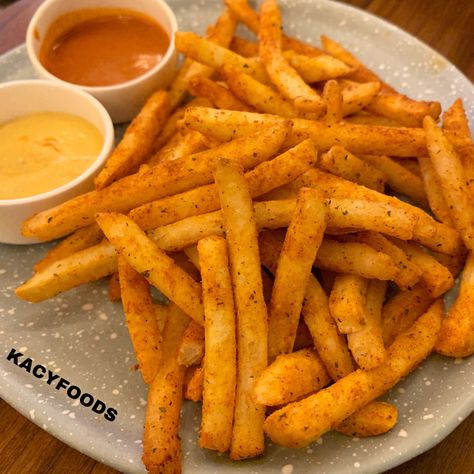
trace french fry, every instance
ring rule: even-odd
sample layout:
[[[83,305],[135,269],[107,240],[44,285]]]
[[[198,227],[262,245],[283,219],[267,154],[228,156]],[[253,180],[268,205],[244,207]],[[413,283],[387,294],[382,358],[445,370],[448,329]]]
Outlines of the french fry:
[[[192,366],[188,368],[189,373],[189,379],[185,381],[184,398],[195,402],[202,401],[203,388],[204,380],[204,368],[196,366]]]
[[[48,251],[45,257],[38,261],[34,266],[34,271],[40,271],[44,269],[52,263],[58,260],[99,243],[103,238],[103,234],[100,228],[95,223],[79,229],[64,239]]]
[[[97,216],[97,222],[109,240],[131,266],[172,301],[176,303],[183,311],[203,326],[204,316],[202,302],[201,286],[173,262],[157,245],[153,243],[133,221],[124,215],[113,213],[103,213]]]
[[[348,345],[354,359],[360,368],[367,369],[375,368],[384,362],[387,356],[382,336],[381,315],[382,306],[385,298],[386,286],[386,281],[372,280],[368,283],[366,295],[366,323],[363,328],[356,332],[352,332],[347,335]]]
[[[385,117],[377,115],[372,114],[362,111],[363,112],[358,112],[344,118],[346,122],[355,124],[364,125],[387,126],[400,127],[403,125],[395,120]]]
[[[144,382],[148,384],[152,383],[158,371],[162,357],[162,335],[157,323],[154,305],[151,296],[148,282],[127,263],[123,256],[119,256],[118,263],[118,270],[119,276],[121,297],[128,330]]]
[[[382,85],[378,82],[371,82],[361,83],[345,80],[341,80],[340,82],[343,104],[343,109],[342,113],[344,117],[358,112],[366,108],[368,104],[370,104],[379,93]],[[378,125],[384,125],[383,123]],[[398,124],[399,127],[402,124]]]
[[[23,224],[23,231],[25,235],[35,236],[44,240],[53,239],[92,223],[97,212],[108,211],[126,212],[137,205],[208,183],[212,180],[212,173],[210,169],[222,155],[238,160],[246,167],[251,167],[273,155],[280,147],[292,124],[285,122],[255,134],[253,139],[249,137],[241,140],[235,140],[214,149],[155,166],[143,172],[125,177],[104,189],[83,194],[53,208],[34,215]]]
[[[423,122],[426,134],[427,146],[432,163],[441,186],[442,193],[446,203],[451,211],[454,225],[460,233],[466,247],[470,250],[474,250],[474,208],[472,205],[472,196],[468,187],[465,173],[461,161],[447,138],[430,117],[426,117]]]
[[[443,355],[460,358],[470,356],[474,351],[474,257],[472,251],[468,255],[464,269],[461,277],[461,281],[458,295],[454,303],[448,312],[447,316],[443,319],[439,338],[436,344],[436,351]]]
[[[292,352],[307,283],[310,276],[312,267],[322,240],[326,226],[326,208],[318,193],[309,188],[301,188],[297,199],[296,207],[288,227],[283,245],[275,271],[275,279],[271,298],[268,310],[269,315],[268,324],[268,357],[271,362],[280,354]]]
[[[321,156],[318,163],[319,167],[334,174],[343,178],[357,183],[383,193],[386,178],[385,174],[374,166],[358,158],[341,146],[335,145],[329,151]]]
[[[417,318],[423,314],[434,301],[433,296],[422,286],[419,284],[411,289],[400,291],[386,301],[382,309],[382,333],[385,346],[390,346],[398,335],[409,328],[415,322]]]
[[[128,127],[121,141],[109,157],[102,169],[95,179],[95,183],[96,189],[102,189],[109,185],[113,182],[129,174],[136,172],[137,168],[148,157],[152,150],[155,141],[169,116],[171,112],[171,105],[167,91],[159,90],[150,96],[141,110]]]
[[[177,352],[183,334],[190,319],[172,303],[168,308],[169,315],[163,336],[163,358],[159,369],[149,389],[145,419],[143,458],[143,462],[149,472],[161,472],[174,473],[181,472],[181,449],[179,437],[179,427],[183,380],[185,368],[177,363]]]
[[[230,49],[241,56],[249,58],[258,56],[259,51],[258,50],[258,43],[238,36],[234,36],[230,44]]]
[[[323,90],[322,96],[326,106],[326,114],[325,119],[326,123],[330,124],[337,123],[341,121],[343,116],[343,102],[341,91],[338,83],[334,80],[330,80],[325,83]]]
[[[291,353],[279,355],[262,373],[255,384],[254,391],[254,397],[257,402],[267,406],[275,406],[282,405],[296,400],[312,392],[316,392],[328,384],[331,380],[321,360],[314,349],[308,348]]]
[[[417,158],[402,158],[392,157],[392,161],[393,160],[408,170],[415,175],[421,178],[422,177],[419,164]]]
[[[120,301],[121,299],[121,294],[119,278],[118,271],[116,271],[110,276],[108,284],[108,294],[109,300],[113,302]]]
[[[187,367],[200,364],[204,355],[204,330],[203,326],[194,321],[191,321],[184,334],[178,352],[178,363]]]
[[[260,82],[236,68],[225,64],[223,68],[219,69],[219,73],[223,77],[234,94],[242,100],[249,104],[259,112],[275,114],[285,117],[291,118],[297,116],[297,112],[292,103],[283,98],[279,93],[270,87]]]
[[[430,354],[438,336],[443,311],[442,302],[438,301],[423,315],[418,319],[410,329],[400,335],[389,348],[387,361],[375,368],[367,371],[360,369],[339,380],[332,385],[298,402],[291,403],[271,414],[265,421],[264,428],[266,433],[275,443],[288,447],[303,447],[315,440],[358,410],[396,384],[399,380],[410,372]]]
[[[205,317],[205,353],[203,365],[204,373],[202,419],[199,440],[200,447],[224,452],[228,450],[231,444],[236,382],[236,351],[235,312],[226,241],[220,237],[209,237],[198,242],[198,249],[201,268]]]
[[[263,296],[257,237],[257,228],[250,195],[242,171],[235,163],[222,159],[216,166],[214,177],[219,193],[228,248],[235,302],[237,313],[237,341],[238,363],[234,421],[230,454],[231,459],[241,459],[256,456],[264,450],[263,424],[265,412],[263,406],[254,402],[252,398],[253,388],[256,380],[267,364],[267,312]]]
[[[360,276],[346,274],[342,274],[336,276],[329,298],[329,307],[331,315],[334,319],[341,334],[348,334],[357,332],[363,330],[366,325],[366,297],[368,286],[368,281]]]
[[[348,436],[360,438],[372,436],[377,436],[385,433],[389,431],[395,426],[398,417],[397,408],[393,405],[389,403],[376,401],[366,405],[337,425],[336,430],[339,432]]]
[[[281,48],[281,18],[279,9],[275,0],[264,0],[260,8],[259,47],[259,54],[262,61],[271,80],[283,96],[293,101],[296,108],[302,112],[312,112],[321,115],[324,110],[324,103],[315,90],[308,86],[294,68],[290,66],[283,54]]]

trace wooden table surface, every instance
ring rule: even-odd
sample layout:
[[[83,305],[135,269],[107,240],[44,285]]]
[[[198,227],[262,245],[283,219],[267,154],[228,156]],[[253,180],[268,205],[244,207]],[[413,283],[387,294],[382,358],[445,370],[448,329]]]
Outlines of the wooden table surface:
[[[452,0],[448,2],[441,0],[351,0],[343,2],[354,5],[373,13],[394,23],[431,46],[450,60],[472,81],[474,77],[473,45],[474,41],[474,2],[467,0]],[[5,474],[64,474],[111,474],[117,472],[101,464],[71,448],[47,433],[19,414],[0,399],[0,473]],[[474,415],[470,415],[459,427],[437,446],[400,466],[389,471],[390,474],[472,474],[474,470]],[[23,42],[28,21],[42,0],[22,0],[0,11],[0,54]]]

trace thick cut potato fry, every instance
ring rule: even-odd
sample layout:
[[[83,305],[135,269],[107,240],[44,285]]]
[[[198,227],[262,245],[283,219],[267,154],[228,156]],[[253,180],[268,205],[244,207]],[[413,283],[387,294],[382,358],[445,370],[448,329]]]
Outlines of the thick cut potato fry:
[[[451,106],[451,107],[444,112],[443,117],[443,130],[449,130],[453,132],[461,137],[471,137],[471,133],[464,106],[462,99],[458,98]]]
[[[394,120],[384,117],[378,115],[370,114],[364,111],[362,111],[346,117],[343,119],[347,122],[355,124],[365,125],[386,126],[400,127],[403,125],[398,122]]]
[[[109,240],[131,266],[172,301],[176,303],[183,311],[202,326],[204,321],[201,286],[173,262],[157,245],[153,243],[133,221],[124,215],[112,213],[103,213],[97,216],[97,222]]]
[[[193,320],[188,326],[184,334],[179,348],[178,359],[179,364],[187,367],[200,364],[204,355],[204,327]]]
[[[35,236],[43,240],[54,239],[93,222],[96,212],[109,211],[126,212],[140,204],[208,183],[212,180],[211,168],[222,155],[237,160],[246,167],[252,167],[273,155],[280,147],[289,132],[291,126],[290,122],[284,122],[241,140],[236,140],[213,149],[152,167],[141,173],[125,177],[104,189],[83,194],[53,208],[34,215],[23,224],[23,231],[25,235]]]
[[[282,53],[281,22],[281,15],[277,4],[275,0],[264,0],[260,9],[259,46],[259,54],[262,61],[271,80],[283,96],[293,101],[296,108],[302,112],[312,112],[321,115],[324,110],[324,103],[316,91],[307,85],[302,78],[288,62]]]
[[[116,180],[136,171],[140,164],[146,160],[152,151],[155,139],[157,138],[170,114],[172,110],[168,92],[159,90],[150,96],[141,110],[128,127],[121,141],[109,157],[102,169],[95,179],[95,185],[97,189],[102,189],[109,185]]]
[[[184,392],[184,398],[195,402],[202,401],[204,378],[204,368],[196,366],[193,366],[186,369],[190,372],[186,372]],[[187,379],[186,381],[186,377],[190,377]]]
[[[401,334],[389,348],[387,361],[376,368],[367,371],[360,369],[350,374],[328,387],[298,402],[291,403],[271,414],[265,421],[265,432],[275,443],[288,447],[304,447],[321,436],[358,410],[396,384],[403,377],[410,372],[430,354],[438,336],[443,311],[442,302],[438,300],[425,314],[421,316],[409,330]]]
[[[321,156],[318,163],[319,167],[334,174],[343,178],[357,183],[380,192],[383,192],[386,179],[384,172],[358,158],[341,146],[335,145],[329,151]]]
[[[344,117],[358,112],[364,109],[369,104],[370,104],[379,93],[382,85],[378,82],[373,82],[359,83],[345,80],[341,80],[340,83],[342,92],[343,108],[342,112]],[[382,123],[378,125],[385,125]],[[402,124],[398,124],[399,127]]]
[[[460,233],[464,243],[467,248],[472,251],[474,250],[474,214],[473,197],[467,184],[466,176],[461,162],[448,139],[436,125],[432,118],[426,117],[423,122],[426,134],[427,146],[432,163],[439,180],[443,196],[452,214],[453,222],[455,226]]]
[[[441,354],[448,356],[461,358],[466,357],[474,353],[474,256],[471,251],[468,255],[461,279],[460,287],[458,295],[454,303],[448,312],[447,316],[443,319],[439,338],[436,344],[436,351]]]
[[[342,120],[343,114],[343,101],[341,91],[338,83],[334,80],[328,80],[324,86],[322,96],[326,106],[326,112],[325,121],[329,124],[338,123]]]
[[[147,230],[171,223],[191,216],[213,211],[219,209],[220,204],[215,184],[210,184],[145,204],[132,210],[129,215],[142,229]],[[256,197],[290,181],[298,176],[315,164],[317,157],[311,141],[307,140],[271,160],[259,164],[252,170],[246,173],[245,177],[252,197]]]
[[[398,335],[409,328],[415,322],[417,318],[423,314],[434,301],[433,296],[422,286],[419,284],[413,288],[408,290],[400,291],[386,301],[382,309],[382,333],[385,346],[390,346]]]
[[[162,357],[162,335],[157,323],[155,308],[151,296],[148,282],[126,262],[123,256],[119,256],[118,267],[121,297],[126,320],[127,326],[135,353],[138,361],[139,367],[145,383],[150,384],[153,380],[159,368]]]
[[[209,237],[198,242],[198,249],[201,268],[205,317],[205,355],[203,365],[205,375],[203,389],[202,419],[199,440],[200,447],[224,452],[228,450],[231,444],[236,382],[236,351],[235,312],[226,241],[220,237]]]
[[[150,472],[175,473],[181,472],[181,449],[179,437],[179,428],[182,391],[185,368],[177,363],[177,352],[183,334],[190,319],[172,303],[168,307],[169,316],[163,333],[163,356],[161,365],[149,389],[145,419],[143,463]]]
[[[34,271],[40,271],[44,269],[54,262],[87,248],[97,244],[103,239],[103,233],[96,223],[79,229],[64,239],[48,251],[45,257],[44,257],[34,265]]]
[[[329,306],[330,312],[336,323],[340,333],[345,334],[355,333],[364,329],[366,325],[366,297],[368,285],[368,280],[356,275],[344,274],[336,276],[329,298]]]
[[[280,355],[262,373],[256,383],[254,389],[254,397],[257,402],[267,406],[275,406],[282,405],[296,400],[312,392],[316,392],[328,384],[331,380],[322,361],[313,348],[307,348],[292,353]]]
[[[260,82],[236,68],[228,65],[218,70],[220,74],[223,77],[234,94],[243,101],[255,108],[259,112],[275,114],[284,117],[292,118],[297,116],[297,112],[292,103],[288,101],[272,88]]]
[[[381,310],[385,298],[386,288],[386,282],[378,280],[371,280],[368,284],[366,296],[366,324],[360,331],[354,332],[347,335],[348,345],[354,359],[360,368],[367,369],[375,368],[384,362],[387,356],[382,335],[381,316]]]
[[[263,296],[258,247],[256,222],[251,199],[241,168],[228,160],[222,159],[216,166],[214,175],[221,203],[223,223],[226,232],[237,316],[237,334],[238,368],[234,422],[230,454],[230,459],[242,459],[255,456],[263,452],[264,447],[263,424],[265,413],[263,405],[254,402],[252,396],[254,384],[267,364],[267,311]]]
[[[397,408],[393,405],[389,403],[375,401],[363,407],[347,418],[341,423],[337,425],[336,430],[339,432],[348,436],[361,438],[365,437],[381,435],[391,430],[395,425],[397,421]]]
[[[271,298],[268,310],[269,314],[268,327],[268,357],[271,362],[280,354],[292,352],[295,339],[306,287],[317,252],[321,244],[326,226],[326,207],[316,191],[309,188],[301,188],[297,199],[296,207],[288,227],[283,245],[275,271],[275,279]]]

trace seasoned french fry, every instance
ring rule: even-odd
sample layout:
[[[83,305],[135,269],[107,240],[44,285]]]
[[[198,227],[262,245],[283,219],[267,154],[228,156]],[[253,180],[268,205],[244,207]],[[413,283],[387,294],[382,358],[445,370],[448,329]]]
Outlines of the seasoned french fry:
[[[258,43],[238,36],[234,36],[230,44],[230,49],[241,56],[246,57],[254,57],[258,56]]]
[[[436,344],[436,351],[441,354],[448,356],[461,358],[466,357],[474,353],[474,257],[472,251],[468,255],[465,266],[463,271],[458,295],[454,303],[448,312],[447,316],[443,319],[439,338]]]
[[[202,302],[201,286],[173,262],[157,245],[153,243],[133,221],[124,215],[113,213],[103,213],[97,216],[97,222],[109,240],[118,250],[128,263],[166,296],[197,322],[203,326],[204,316]]]
[[[223,159],[216,165],[215,178],[221,203],[223,222],[226,234],[237,315],[237,340],[238,360],[237,383],[234,422],[230,454],[231,459],[241,459],[256,456],[264,450],[263,424],[265,412],[263,406],[254,402],[252,398],[253,388],[256,380],[267,364],[267,313],[263,295],[257,237],[257,228],[250,195],[242,171],[235,163]]]
[[[380,192],[383,192],[386,179],[384,172],[358,158],[341,146],[335,145],[329,151],[321,156],[318,163],[319,167],[336,175]]]
[[[330,312],[336,323],[340,333],[345,334],[355,333],[364,329],[366,325],[366,297],[368,285],[368,280],[356,275],[344,274],[336,276],[329,299],[329,306]]]
[[[419,318],[409,330],[401,334],[389,348],[387,361],[374,369],[368,370],[357,370],[330,386],[298,402],[291,403],[271,414],[265,421],[264,428],[266,433],[275,443],[288,447],[303,447],[315,440],[358,410],[396,384],[399,380],[410,372],[430,354],[438,336],[443,311],[442,302],[438,301],[423,315]]]
[[[163,336],[163,358],[158,372],[149,388],[145,421],[143,463],[150,472],[165,472],[174,473],[181,472],[181,450],[179,436],[179,427],[183,380],[185,368],[177,363],[177,352],[183,334],[190,319],[172,303],[168,307],[169,315]]]
[[[204,378],[204,368],[196,366],[188,367],[189,375],[189,379],[185,381],[184,398],[195,402],[202,401]]]
[[[119,256],[118,263],[118,270],[119,276],[121,297],[128,330],[145,384],[152,383],[158,371],[162,357],[162,335],[157,323],[155,308],[151,296],[148,282],[126,262],[123,256]]]
[[[344,117],[358,112],[364,109],[369,104],[370,104],[379,93],[382,85],[378,82],[372,82],[360,83],[344,80],[340,80],[343,104],[343,109],[342,113]],[[385,125],[382,123],[378,125]],[[399,127],[402,124],[398,124]]]
[[[262,373],[256,383],[254,389],[254,397],[257,402],[267,406],[275,406],[282,405],[296,400],[312,392],[316,392],[328,384],[331,380],[321,360],[314,349],[308,348],[291,353],[279,355]]]
[[[193,320],[188,326],[184,334],[179,348],[178,359],[179,364],[187,367],[200,364],[204,355],[204,327]]]
[[[282,41],[281,36],[281,18],[279,9],[275,0],[264,0],[260,8],[259,47],[259,54],[262,61],[271,80],[283,96],[293,101],[296,108],[303,112],[313,112],[320,115],[324,110],[324,103],[315,90],[308,86],[294,68],[292,68],[282,53],[281,45]]]
[[[385,298],[386,286],[386,282],[378,280],[371,280],[368,284],[366,296],[366,324],[362,329],[356,332],[351,332],[347,337],[349,348],[358,366],[364,369],[371,369],[376,367],[383,363],[387,356],[382,336],[381,315],[382,306]]]
[[[205,353],[203,365],[204,373],[202,419],[199,440],[200,447],[224,452],[228,450],[231,444],[236,382],[236,351],[235,312],[226,241],[220,237],[209,237],[199,241],[198,249],[201,268],[205,317]]]
[[[341,91],[338,83],[334,80],[328,80],[324,86],[323,92],[322,96],[326,106],[326,114],[325,119],[326,123],[330,124],[337,123],[341,121],[343,116],[343,102]]]
[[[375,401],[363,407],[347,418],[341,423],[337,425],[336,430],[344,435],[361,438],[372,436],[377,436],[385,433],[391,430],[395,425],[397,421],[397,408],[393,405],[389,403]]]
[[[458,98],[451,106],[451,107],[444,112],[443,117],[443,129],[448,130],[453,132],[461,137],[471,137],[471,134],[464,107],[462,99]]]
[[[44,240],[53,239],[71,232],[92,222],[97,212],[110,211],[125,212],[143,203],[208,183],[212,180],[211,166],[222,156],[233,157],[247,167],[251,167],[273,155],[280,147],[287,135],[292,124],[285,122],[276,125],[245,139],[232,141],[219,147],[173,161],[154,166],[141,173],[125,177],[104,189],[83,194],[53,208],[34,215],[23,224],[23,231],[25,235],[35,236]]]
[[[384,117],[378,115],[370,114],[366,112],[359,112],[352,115],[348,116],[344,118],[345,121],[350,123],[364,125],[387,126],[400,127],[403,125],[395,120]]]
[[[114,272],[110,277],[108,284],[108,294],[109,300],[113,302],[120,301],[121,299],[121,294],[119,278],[118,272]]]
[[[390,298],[386,302],[382,308],[382,333],[385,346],[390,346],[398,335],[409,328],[415,322],[417,318],[423,314],[434,301],[433,296],[422,286],[419,284],[411,289],[400,291]]]
[[[312,267],[322,240],[326,226],[326,207],[316,191],[309,188],[302,188],[299,193],[294,213],[288,227],[283,245],[275,271],[275,279],[271,298],[268,310],[269,314],[268,325],[268,357],[271,362],[280,354],[292,352],[307,283],[310,276]]]

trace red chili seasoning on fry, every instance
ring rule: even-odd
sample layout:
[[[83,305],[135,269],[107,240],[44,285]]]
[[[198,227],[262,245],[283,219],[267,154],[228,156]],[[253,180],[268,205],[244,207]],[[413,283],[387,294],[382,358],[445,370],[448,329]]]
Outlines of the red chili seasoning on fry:
[[[106,86],[119,84],[133,79],[145,73],[159,63],[169,47],[170,39],[162,26],[153,19],[143,14],[129,10],[119,9],[92,9],[76,11],[65,15],[54,22],[47,33],[40,52],[40,60],[46,69],[55,76],[68,82],[86,86]]]

